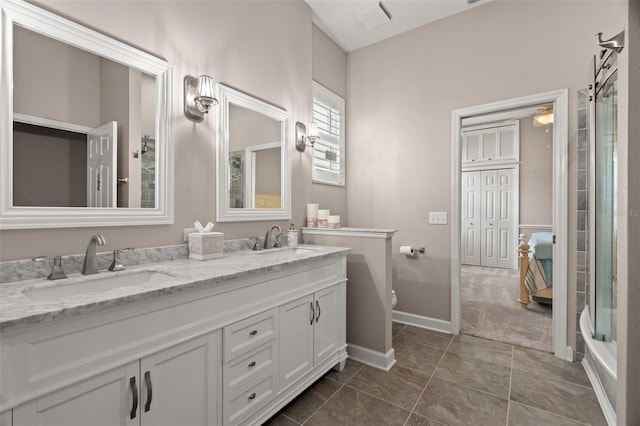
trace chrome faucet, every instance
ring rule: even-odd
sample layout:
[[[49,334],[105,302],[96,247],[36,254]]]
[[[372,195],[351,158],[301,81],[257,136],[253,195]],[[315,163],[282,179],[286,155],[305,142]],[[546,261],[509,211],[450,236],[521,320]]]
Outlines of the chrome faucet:
[[[276,237],[276,241],[274,245],[271,241],[271,232],[274,228],[278,230],[278,232],[282,232],[281,228],[277,225],[273,225],[267,232],[265,236],[265,238],[263,246],[264,249],[269,249],[275,247],[279,247],[277,236]]]
[[[101,235],[93,235],[90,239],[86,251],[82,269],[81,274],[86,275],[94,274],[98,273],[98,268],[96,258],[96,245],[103,246],[106,242],[105,238]]]

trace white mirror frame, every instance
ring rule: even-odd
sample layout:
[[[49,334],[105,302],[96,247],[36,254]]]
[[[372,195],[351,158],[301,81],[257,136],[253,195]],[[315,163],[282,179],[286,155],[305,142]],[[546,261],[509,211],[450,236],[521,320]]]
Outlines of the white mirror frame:
[[[167,62],[116,40],[25,2],[14,0],[0,0],[0,33],[2,37],[0,49],[0,191],[0,230],[11,229],[61,228],[80,227],[144,225],[171,224],[174,220],[173,193],[173,138],[171,117],[173,68]],[[14,24],[138,70],[156,78],[156,137],[157,145],[156,208],[99,208],[77,207],[14,207],[12,198],[13,178],[13,29]]]
[[[291,116],[287,111],[222,84],[217,84],[217,92],[220,103],[218,110],[217,150],[216,209],[217,222],[277,220],[290,219],[292,215],[291,200],[291,165],[289,160],[291,141]],[[228,201],[229,175],[229,105],[232,104],[246,108],[271,118],[281,123],[281,194],[282,209],[230,208]]]

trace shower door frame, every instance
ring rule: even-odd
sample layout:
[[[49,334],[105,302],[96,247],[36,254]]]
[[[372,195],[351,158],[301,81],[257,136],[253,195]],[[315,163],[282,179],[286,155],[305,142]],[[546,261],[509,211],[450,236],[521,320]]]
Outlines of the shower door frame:
[[[573,350],[567,343],[567,313],[568,307],[567,290],[568,270],[567,266],[568,254],[568,145],[568,88],[556,91],[548,92],[486,104],[453,110],[452,115],[452,176],[451,233],[451,316],[450,329],[453,334],[459,334],[461,325],[461,305],[460,282],[461,260],[461,156],[462,148],[461,123],[462,119],[479,115],[500,112],[507,110],[552,103],[554,108],[553,149],[553,229],[556,240],[553,249],[554,268],[553,277],[553,311],[552,350],[556,357],[573,362]]]

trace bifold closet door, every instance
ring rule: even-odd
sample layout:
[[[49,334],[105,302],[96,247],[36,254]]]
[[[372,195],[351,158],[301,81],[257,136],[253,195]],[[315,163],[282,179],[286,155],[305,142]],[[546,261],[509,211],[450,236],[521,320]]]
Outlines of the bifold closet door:
[[[480,233],[481,229],[480,212],[481,214],[480,189],[481,171],[475,171],[471,172],[462,172],[462,239],[461,243],[462,249],[462,264],[481,266],[480,252],[481,244],[481,237]]]
[[[514,232],[515,226],[516,192],[515,169],[502,169],[498,170],[487,170],[481,171],[480,183],[481,213],[481,248],[480,253],[482,266],[506,268],[513,268],[515,256],[515,237]]]

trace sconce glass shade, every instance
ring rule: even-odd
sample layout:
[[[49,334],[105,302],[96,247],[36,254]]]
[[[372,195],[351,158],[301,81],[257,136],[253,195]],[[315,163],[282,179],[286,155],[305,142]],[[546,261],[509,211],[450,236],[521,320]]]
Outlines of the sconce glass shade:
[[[313,147],[315,142],[315,141],[319,139],[319,134],[316,122],[309,122],[309,130],[308,135],[306,125],[300,122],[296,122],[295,130],[295,134],[296,148],[299,152],[304,152],[307,146]],[[307,145],[307,139],[311,143]]]
[[[319,134],[317,124],[314,122],[310,122],[309,125],[308,135],[307,137],[311,143],[311,146],[313,146],[316,140],[319,139]]]
[[[195,102],[197,107],[201,112],[208,113],[210,107],[218,104],[218,101],[215,97],[213,78],[210,76],[205,75],[201,75],[198,79],[196,90]]]
[[[215,88],[212,77],[203,75],[198,78],[191,76],[185,76],[184,81],[184,113],[187,118],[195,122],[202,122],[206,113],[209,111],[210,107],[217,105],[218,101],[215,95]]]

